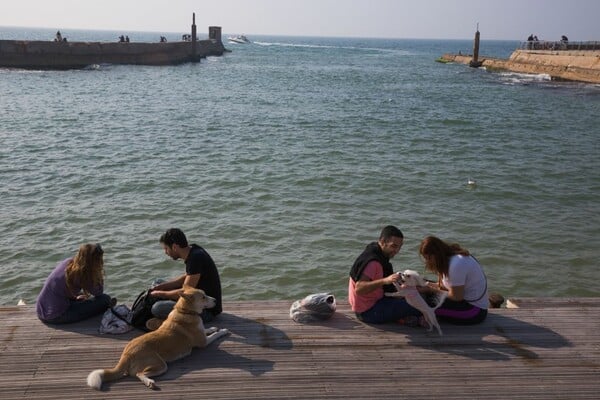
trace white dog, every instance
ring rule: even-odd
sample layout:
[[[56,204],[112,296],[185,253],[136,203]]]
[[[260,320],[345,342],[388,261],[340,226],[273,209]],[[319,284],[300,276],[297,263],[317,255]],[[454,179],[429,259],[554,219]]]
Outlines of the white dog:
[[[205,347],[217,339],[229,333],[227,329],[218,329],[214,327],[205,330],[200,314],[204,308],[214,307],[215,299],[208,296],[200,289],[185,287],[173,310],[158,329],[133,339],[125,348],[117,365],[111,369],[100,369],[92,371],[87,378],[87,384],[94,389],[100,390],[103,382],[115,380],[127,375],[135,376],[151,389],[157,389],[155,382],[151,377],[165,373],[167,369],[167,363],[189,355],[194,347]]]
[[[448,294],[444,291],[440,291],[436,292],[437,298],[437,302],[435,307],[430,307],[415,287],[420,286],[426,286],[426,282],[417,271],[411,270],[406,270],[400,274],[403,282],[402,286],[396,282],[394,282],[397,292],[391,293],[386,293],[387,296],[394,297],[404,297],[409,305],[419,310],[423,315],[429,326],[428,331],[432,331],[434,326],[441,337],[442,331],[435,315],[435,311],[444,301]]]

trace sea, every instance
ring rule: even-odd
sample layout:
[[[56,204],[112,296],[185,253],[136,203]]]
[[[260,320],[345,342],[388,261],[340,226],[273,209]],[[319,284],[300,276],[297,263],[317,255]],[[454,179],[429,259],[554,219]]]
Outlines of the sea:
[[[252,44],[224,43],[229,53],[193,64],[162,66],[95,65],[83,70],[43,71],[0,69],[0,305],[32,304],[56,263],[75,254],[81,243],[101,243],[105,251],[105,291],[128,304],[155,278],[172,278],[184,273],[184,263],[166,257],[158,239],[167,228],[178,227],[211,254],[221,272],[224,302],[242,300],[294,300],[315,293],[331,293],[341,300],[347,298],[348,272],[355,258],[389,223],[402,229],[406,240],[400,253],[392,260],[395,270],[414,269],[428,276],[417,251],[423,236],[434,235],[469,249],[484,267],[490,291],[509,297],[600,297],[600,85],[552,81],[548,76],[501,73],[435,62],[444,53],[472,53],[472,40],[446,40],[268,36],[247,34]],[[122,33],[134,41],[180,40],[182,33],[60,30],[71,41],[116,41]],[[0,28],[0,39],[53,39],[55,29]],[[482,33],[480,55],[508,58],[519,41],[491,41]]]

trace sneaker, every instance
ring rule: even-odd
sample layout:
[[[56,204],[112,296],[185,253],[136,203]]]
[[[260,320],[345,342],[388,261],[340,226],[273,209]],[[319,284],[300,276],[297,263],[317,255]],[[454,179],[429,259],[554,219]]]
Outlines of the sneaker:
[[[153,317],[148,320],[145,325],[146,327],[149,331],[153,331],[157,329],[161,326],[164,321],[164,320],[157,318]]]

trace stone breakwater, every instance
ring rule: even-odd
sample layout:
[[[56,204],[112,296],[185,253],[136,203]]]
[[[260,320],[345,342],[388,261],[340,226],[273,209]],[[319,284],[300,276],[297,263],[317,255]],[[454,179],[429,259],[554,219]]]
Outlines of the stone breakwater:
[[[192,52],[192,42],[152,43],[110,43],[88,42],[59,42],[33,41],[0,40],[0,63],[1,67],[16,68],[64,69],[82,68],[94,64],[132,64],[155,65],[179,64],[187,62],[196,62],[205,57],[215,55],[222,55],[224,50],[222,41],[212,40],[199,40],[196,44],[196,51]]]
[[[94,64],[120,64],[161,65],[178,64],[188,62],[197,62],[202,58],[215,55],[222,55],[225,50],[220,40],[209,40],[190,42],[151,43],[65,42],[0,40],[0,66],[12,68],[47,69],[71,69],[82,68]]]
[[[225,51],[221,37],[221,26],[209,26],[209,40],[198,40],[194,12],[192,16],[191,34],[182,36],[182,41],[168,43],[161,39],[160,43],[134,43],[122,40],[116,43],[94,42],[68,42],[57,33],[57,38],[53,41],[0,40],[0,67],[32,69],[77,69],[92,65],[101,64],[169,65],[174,65],[189,62],[199,62],[202,57],[222,55]]]
[[[490,70],[507,71],[534,74],[547,74],[553,79],[600,84],[600,50],[519,50],[514,51],[508,59],[502,59],[486,57],[479,57],[482,66]],[[471,55],[444,54],[438,61],[445,62],[454,62],[468,65],[472,59]]]

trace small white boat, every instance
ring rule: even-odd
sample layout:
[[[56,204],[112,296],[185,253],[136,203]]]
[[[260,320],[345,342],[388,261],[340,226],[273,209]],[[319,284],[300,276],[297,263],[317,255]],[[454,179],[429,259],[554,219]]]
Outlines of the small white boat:
[[[239,35],[235,36],[232,36],[228,37],[229,42],[244,44],[251,43],[246,37],[245,35]]]

